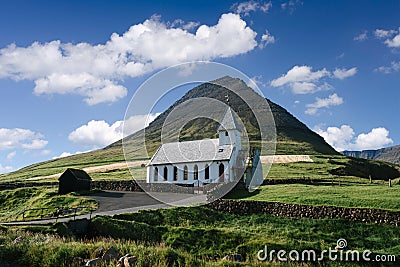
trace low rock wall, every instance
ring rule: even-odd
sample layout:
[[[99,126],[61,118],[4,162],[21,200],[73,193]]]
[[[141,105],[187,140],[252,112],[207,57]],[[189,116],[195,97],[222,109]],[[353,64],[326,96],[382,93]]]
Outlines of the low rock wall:
[[[179,186],[174,184],[160,183],[149,183],[131,180],[127,180],[125,181],[92,181],[92,189],[106,190],[117,191],[128,191],[141,192],[145,191],[156,192],[182,193],[189,194],[194,194],[194,188],[192,187]]]
[[[358,208],[350,208],[330,206],[317,206],[293,204],[288,204],[272,202],[252,201],[247,201],[227,200],[221,199],[214,202],[207,204],[208,207],[218,211],[227,212],[240,215],[265,214],[269,214],[273,216],[278,216],[302,218],[308,218],[319,219],[328,218],[330,219],[343,218],[351,221],[369,223],[386,224],[398,226],[400,225],[400,212],[385,211],[376,209]]]

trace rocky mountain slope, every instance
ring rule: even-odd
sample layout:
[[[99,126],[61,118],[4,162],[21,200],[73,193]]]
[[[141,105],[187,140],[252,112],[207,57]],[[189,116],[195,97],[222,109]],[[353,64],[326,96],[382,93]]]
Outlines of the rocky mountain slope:
[[[343,151],[342,153],[343,155],[352,157],[356,158],[360,158],[377,160],[384,161],[397,164],[400,164],[400,145],[396,145],[398,146],[387,147],[389,148],[384,148],[376,150],[351,151]]]

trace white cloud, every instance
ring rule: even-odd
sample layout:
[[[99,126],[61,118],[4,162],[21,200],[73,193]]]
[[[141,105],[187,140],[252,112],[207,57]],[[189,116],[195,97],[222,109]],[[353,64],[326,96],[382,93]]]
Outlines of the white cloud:
[[[342,80],[349,77],[353,76],[357,73],[357,69],[358,68],[354,67],[350,69],[344,69],[346,68],[338,69],[337,67],[333,73],[334,77],[338,78],[338,79]]]
[[[78,151],[74,153],[67,152],[63,152],[58,156],[53,157],[52,159],[54,159],[66,157],[79,154],[85,153],[91,151],[89,150],[85,151]]]
[[[375,37],[379,39],[384,39],[389,37],[396,33],[396,31],[394,30],[390,30],[376,29],[374,32]]]
[[[0,128],[0,150],[9,150],[14,149],[21,148],[29,150],[35,150],[44,148],[48,143],[48,141],[44,139],[44,137],[42,134],[34,132],[28,129],[13,128],[13,129],[4,128]]]
[[[336,69],[332,73],[324,68],[317,71],[313,71],[311,66],[302,65],[304,66],[295,66],[291,69],[285,74],[278,78],[271,81],[270,84],[272,87],[276,87],[289,86],[294,94],[305,94],[314,93],[319,91],[323,91],[335,89],[331,85],[323,80],[325,78],[334,78],[343,79],[355,75],[357,72],[357,68],[346,69],[344,68],[340,69]]]
[[[241,2],[243,3],[237,3],[233,5],[232,4],[231,10],[233,10],[238,14],[246,16],[250,16],[250,12],[254,12],[259,10],[265,13],[267,13],[270,9],[272,6],[272,2],[270,2],[264,3],[251,0],[252,1]]]
[[[266,32],[262,35],[261,40],[259,44],[259,46],[261,49],[265,47],[270,44],[274,44],[275,42],[275,37],[271,35],[268,31],[267,29]]]
[[[343,104],[343,98],[339,97],[336,93],[331,95],[327,98],[316,98],[316,102],[309,104],[306,105],[307,109],[305,112],[306,114],[313,115],[317,113],[319,109],[323,108],[327,108],[331,106],[337,106]]]
[[[79,94],[85,96],[85,101],[90,105],[92,105],[104,102],[113,102],[126,96],[127,92],[126,88],[109,80],[96,77],[87,73],[69,74],[65,74],[53,73],[46,77],[37,79],[35,83],[34,93],[38,95],[43,94],[56,94],[54,93],[63,94],[70,93],[74,91]]]
[[[382,66],[374,70],[387,74],[388,74],[392,73],[397,72],[400,70],[400,61],[397,62],[393,61],[390,66]]]
[[[363,150],[368,149],[375,149],[380,148],[386,145],[393,143],[392,139],[388,137],[389,135],[389,131],[382,127],[378,127],[380,128],[373,128],[369,133],[365,134],[363,133],[357,136],[356,141],[356,148],[359,149]]]
[[[325,130],[323,130],[318,127],[314,129],[318,134],[324,138],[326,142],[336,149],[336,150],[341,151],[345,150],[349,148],[349,144],[353,138],[355,133],[354,134],[354,130],[349,126],[347,125],[343,125],[339,128],[335,127],[329,127]]]
[[[368,39],[367,31],[364,31],[364,32],[354,37],[354,41],[360,41],[358,42],[365,41],[367,39]]]
[[[325,69],[325,68],[321,70],[313,72],[312,67],[303,65],[304,66],[295,66],[285,74],[278,78],[271,81],[271,86],[275,87],[279,87],[287,85],[291,88],[293,93],[298,94],[302,94],[313,93],[322,90],[327,90],[326,86],[321,87],[317,85],[317,84],[321,78],[325,77],[330,75],[330,72]]]
[[[14,151],[10,152],[9,154],[7,154],[6,158],[8,159],[6,160],[11,160],[16,156],[17,152],[18,151]]]
[[[32,140],[32,142],[23,144],[22,143],[21,147],[28,150],[36,150],[44,148],[48,143],[48,141],[46,140],[34,139],[36,140]]]
[[[131,26],[129,30],[121,35],[114,32],[105,44],[73,43],[63,43],[57,40],[45,43],[36,42],[26,47],[20,47],[12,44],[0,50],[0,78],[10,78],[16,80],[31,80],[35,82],[34,94],[75,94],[83,96],[86,102],[90,105],[106,102],[113,102],[126,96],[128,90],[119,83],[127,77],[136,77],[158,69],[183,62],[199,60],[209,60],[230,57],[245,53],[252,50],[257,46],[256,33],[236,14],[222,14],[217,24],[212,26],[202,25],[197,28],[193,34],[187,30],[196,28],[197,24],[193,22],[172,27],[165,23],[161,22],[159,17],[154,16],[142,23]]]
[[[69,140],[74,143],[81,146],[97,148],[108,145],[121,139],[125,136],[135,132],[145,127],[159,115],[159,113],[155,114],[145,115],[136,115],[131,117],[124,121],[117,121],[111,125],[103,120],[98,121],[94,120],[89,121],[86,125],[81,126],[69,134]]]
[[[400,28],[397,30],[389,29],[391,30],[376,29],[374,32],[375,37],[382,40],[385,39],[384,44],[385,44],[390,48],[399,48],[400,46]]]
[[[5,166],[3,167],[0,163],[0,174],[11,172],[13,169],[13,167],[9,166]]]
[[[117,130],[122,127],[122,121],[118,121],[114,124],[110,125],[103,120],[99,121],[92,120],[85,125],[81,126],[69,134],[69,140],[78,145],[97,148],[103,146],[108,145],[122,138],[122,132]]]
[[[312,71],[312,67],[306,66],[295,66],[290,70],[286,73],[287,74],[280,76],[282,77],[276,79],[271,82],[271,85],[275,87],[281,86],[292,83],[297,82],[308,82],[318,80],[323,77],[329,75],[329,73],[325,68],[319,71],[315,71],[315,72]]]
[[[392,39],[387,39],[385,42],[385,43],[388,47],[395,48],[399,48],[400,46],[400,33],[398,34]]]
[[[362,133],[356,136],[354,130],[350,126],[346,125],[342,125],[340,128],[336,127],[329,127],[325,130],[321,129],[320,127],[316,127],[314,130],[325,139],[325,141],[334,147],[337,151],[352,150],[359,150],[378,149],[390,144],[394,142],[389,136],[389,131],[382,127],[377,128],[373,128],[370,132],[366,133]]]
[[[53,159],[67,157],[73,155],[73,154],[68,152],[64,152],[62,153],[58,156],[57,157],[53,157]]]

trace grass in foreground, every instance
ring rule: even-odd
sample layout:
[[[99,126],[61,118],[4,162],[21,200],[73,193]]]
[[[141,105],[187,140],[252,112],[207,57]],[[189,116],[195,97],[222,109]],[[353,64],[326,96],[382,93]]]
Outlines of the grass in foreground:
[[[47,216],[57,211],[60,207],[65,208],[72,208],[80,206],[86,206],[90,208],[79,210],[77,214],[81,214],[89,212],[89,209],[97,209],[97,203],[95,200],[84,198],[73,194],[61,195],[57,195],[57,188],[41,187],[30,187],[28,188],[23,188],[12,190],[4,190],[0,191],[0,222],[22,220],[24,215],[27,220],[41,219],[41,215]],[[46,208],[45,210],[41,210],[41,208]]]
[[[371,208],[396,211],[400,211],[400,202],[396,200],[400,199],[400,185],[395,185],[392,187],[382,184],[365,184],[341,183],[341,186],[336,185],[316,185],[294,184],[282,184],[261,186],[259,189],[252,193],[245,191],[236,192],[228,195],[225,197],[232,199],[251,200],[277,202],[313,205],[322,205],[346,207]]]
[[[0,258],[9,261],[17,261],[23,266],[82,266],[81,259],[95,258],[99,247],[107,248],[114,245],[121,254],[129,253],[138,257],[137,266],[243,266],[278,265],[275,263],[258,261],[256,257],[258,251],[267,245],[269,250],[299,250],[312,249],[319,252],[325,249],[334,248],[339,238],[346,238],[349,249],[362,251],[368,249],[374,253],[400,256],[400,228],[391,226],[356,223],[340,219],[326,219],[322,220],[285,218],[266,215],[239,216],[215,211],[204,207],[153,210],[108,217],[96,217],[91,225],[91,231],[96,231],[97,237],[80,241],[72,237],[64,238],[44,233],[31,234],[16,228],[11,228],[0,233],[0,237],[4,246],[0,246]],[[223,256],[230,253],[239,253],[245,257],[245,263],[230,263],[220,260]],[[328,261],[329,266],[358,266],[358,264]],[[291,264],[297,266],[315,266],[310,262]],[[22,242],[17,243],[12,241],[19,236],[25,236]],[[41,229],[45,232],[51,232],[53,226]],[[117,266],[113,263],[107,266]],[[35,232],[41,231],[36,227]]]

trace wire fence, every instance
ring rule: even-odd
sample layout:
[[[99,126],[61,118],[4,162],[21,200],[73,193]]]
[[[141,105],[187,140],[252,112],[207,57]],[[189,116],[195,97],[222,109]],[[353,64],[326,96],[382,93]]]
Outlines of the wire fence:
[[[40,208],[24,209],[22,216],[22,221],[42,220],[47,219],[55,219],[56,223],[58,219],[68,217],[73,218],[75,221],[76,216],[89,213],[89,218],[91,219],[92,214],[96,209],[89,206],[77,206],[75,207],[58,207],[56,208],[52,207],[47,208],[43,207],[44,208]]]

